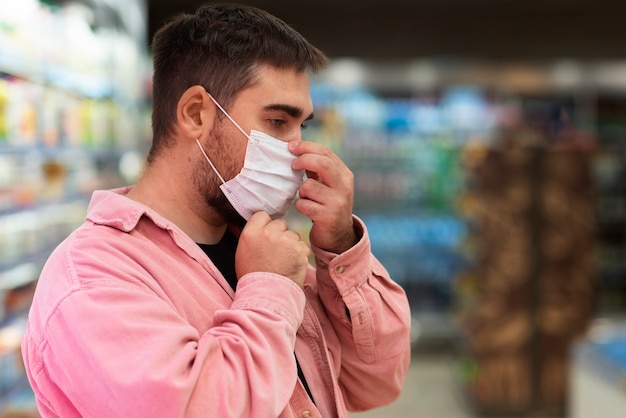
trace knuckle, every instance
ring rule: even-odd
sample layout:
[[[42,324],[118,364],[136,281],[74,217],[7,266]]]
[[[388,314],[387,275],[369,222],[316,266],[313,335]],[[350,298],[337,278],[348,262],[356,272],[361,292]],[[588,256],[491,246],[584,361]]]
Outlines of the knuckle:
[[[320,165],[323,170],[326,171],[332,168],[334,164],[333,163],[331,159],[327,158],[326,159],[322,159],[320,162]]]

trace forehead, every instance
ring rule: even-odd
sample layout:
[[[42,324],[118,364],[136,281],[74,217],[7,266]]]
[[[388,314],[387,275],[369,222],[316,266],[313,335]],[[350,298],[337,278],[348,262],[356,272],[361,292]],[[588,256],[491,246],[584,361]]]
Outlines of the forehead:
[[[286,68],[278,68],[266,65],[260,65],[257,71],[256,81],[252,86],[241,91],[237,97],[235,103],[240,102],[254,103],[262,107],[271,104],[284,104],[300,108],[307,114],[312,112],[312,105],[310,95],[310,81],[308,73]]]

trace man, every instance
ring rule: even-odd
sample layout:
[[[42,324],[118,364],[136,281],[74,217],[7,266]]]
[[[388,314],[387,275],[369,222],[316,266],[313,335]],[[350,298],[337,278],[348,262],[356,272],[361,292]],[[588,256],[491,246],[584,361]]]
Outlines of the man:
[[[154,36],[153,144],[144,175],[133,188],[94,192],[86,222],[55,250],[42,272],[23,341],[24,360],[43,417],[347,417],[347,410],[365,410],[391,402],[399,395],[409,362],[409,308],[406,296],[371,254],[366,228],[352,213],[353,183],[352,173],[331,150],[301,139],[301,126],[313,116],[308,74],[324,68],[326,57],[286,24],[265,12],[245,6],[213,5],[171,21]],[[298,192],[295,209],[312,220],[308,247],[282,217]],[[316,270],[307,263],[311,250],[315,257]]]

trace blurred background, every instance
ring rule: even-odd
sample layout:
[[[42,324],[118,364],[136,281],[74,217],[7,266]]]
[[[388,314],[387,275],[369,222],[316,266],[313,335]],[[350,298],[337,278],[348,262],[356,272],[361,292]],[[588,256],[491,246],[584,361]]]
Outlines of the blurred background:
[[[355,213],[368,225],[373,251],[409,296],[413,319],[413,362],[404,392],[396,404],[354,417],[457,418],[479,416],[606,418],[622,416],[626,406],[626,331],[621,320],[626,314],[626,30],[623,20],[626,2],[603,0],[390,0],[298,1],[246,1],[281,17],[331,57],[331,66],[313,79],[312,90],[316,118],[303,135],[335,150],[355,173]],[[151,82],[150,38],[169,16],[198,8],[201,0],[0,0],[0,416],[36,416],[33,397],[20,362],[19,343],[38,273],[53,248],[83,220],[91,191],[134,183],[141,171],[150,140]],[[291,212],[291,226],[307,230],[307,221]]]

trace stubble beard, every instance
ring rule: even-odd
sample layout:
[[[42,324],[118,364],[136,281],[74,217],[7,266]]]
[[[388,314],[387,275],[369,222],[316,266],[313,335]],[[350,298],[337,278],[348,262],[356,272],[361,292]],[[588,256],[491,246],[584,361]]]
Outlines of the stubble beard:
[[[204,200],[226,223],[234,225],[241,228],[246,224],[246,220],[239,214],[226,197],[220,188],[222,182],[203,156],[198,161],[194,181],[198,189],[200,195]],[[220,167],[231,166],[224,163],[229,157],[231,162],[233,157],[228,155],[229,151],[222,145],[230,139],[225,138],[222,130],[219,126],[220,122],[216,120],[213,126],[211,144],[217,145],[209,149],[205,148],[205,151],[217,169],[227,182],[229,178],[227,173],[220,171]]]

